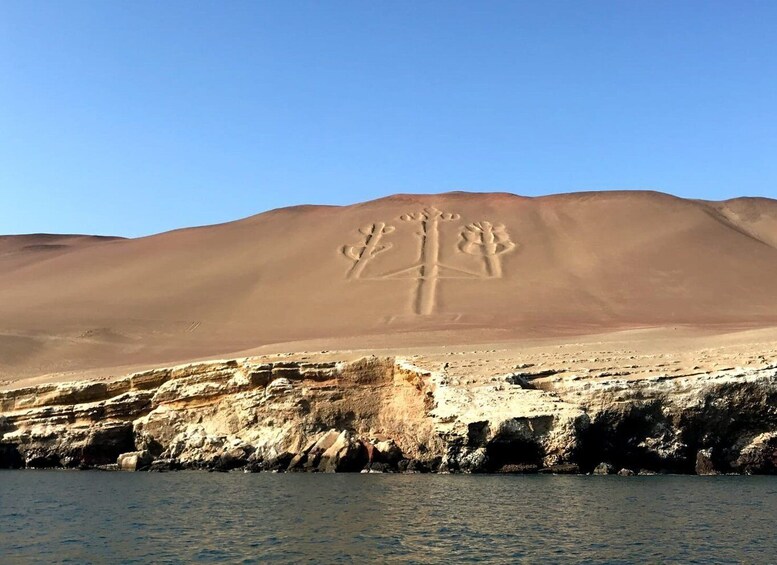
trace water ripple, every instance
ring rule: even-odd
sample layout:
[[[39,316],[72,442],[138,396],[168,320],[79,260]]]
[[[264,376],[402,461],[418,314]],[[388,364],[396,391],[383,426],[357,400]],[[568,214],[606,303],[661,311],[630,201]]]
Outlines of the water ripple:
[[[363,563],[369,561],[407,563],[491,562],[496,563],[706,563],[773,562],[777,547],[772,525],[777,521],[777,477],[629,477],[346,475],[307,475],[172,473],[166,474],[78,472],[5,472],[0,472],[0,560],[4,563]]]

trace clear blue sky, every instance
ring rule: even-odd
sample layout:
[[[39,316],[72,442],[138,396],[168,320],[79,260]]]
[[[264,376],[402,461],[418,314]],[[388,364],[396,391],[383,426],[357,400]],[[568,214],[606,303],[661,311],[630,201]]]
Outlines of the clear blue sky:
[[[137,236],[185,226],[228,221],[276,207],[305,203],[345,204],[399,192],[506,191],[527,195],[599,189],[656,189],[683,196],[716,199],[745,195],[777,196],[777,1],[559,1],[333,2],[77,1],[1,0],[0,5],[0,233],[73,232]]]

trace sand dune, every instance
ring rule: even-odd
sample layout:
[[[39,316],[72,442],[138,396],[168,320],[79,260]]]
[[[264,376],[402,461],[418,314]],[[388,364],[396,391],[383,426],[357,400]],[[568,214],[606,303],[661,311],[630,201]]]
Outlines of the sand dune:
[[[291,342],[332,348],[359,343],[388,347],[498,341],[611,331],[638,327],[755,328],[777,325],[777,200],[745,198],[722,202],[691,201],[655,192],[596,192],[528,198],[507,194],[400,195],[346,207],[303,206],[276,210],[226,224],[174,231],[140,239],[90,238],[86,236],[6,236],[0,238],[0,379],[187,360]]]

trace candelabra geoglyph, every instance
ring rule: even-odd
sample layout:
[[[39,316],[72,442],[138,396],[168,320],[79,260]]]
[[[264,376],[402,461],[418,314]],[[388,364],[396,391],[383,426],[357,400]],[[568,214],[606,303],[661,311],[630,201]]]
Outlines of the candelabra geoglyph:
[[[409,266],[378,274],[366,275],[366,267],[380,254],[392,249],[393,243],[384,241],[385,237],[395,232],[395,226],[382,222],[376,222],[359,229],[361,242],[341,247],[342,254],[352,262],[346,276],[350,279],[377,280],[396,279],[414,279],[416,283],[411,296],[412,311],[418,315],[428,315],[434,312],[437,302],[437,288],[440,280],[450,278],[493,279],[502,278],[502,256],[518,247],[510,239],[507,229],[503,224],[486,221],[480,221],[462,225],[458,233],[459,243],[453,247],[459,253],[482,259],[483,268],[476,270],[447,264],[440,259],[443,246],[441,226],[461,219],[460,214],[441,211],[433,206],[417,212],[402,214],[398,219],[403,222],[417,225],[416,235],[419,239],[419,255],[417,261]]]

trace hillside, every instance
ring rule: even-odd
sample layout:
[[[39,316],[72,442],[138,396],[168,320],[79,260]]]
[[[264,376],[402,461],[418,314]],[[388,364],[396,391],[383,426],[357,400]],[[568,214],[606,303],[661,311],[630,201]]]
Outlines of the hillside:
[[[85,236],[6,236],[0,238],[0,379],[191,360],[262,348],[293,348],[391,347],[503,341],[614,331],[638,327],[755,328],[777,325],[777,200],[741,199],[724,202],[690,201],[655,192],[592,192],[528,198],[507,194],[400,195],[345,207],[306,206],[275,210],[230,223],[180,230],[137,239],[92,238]]]

